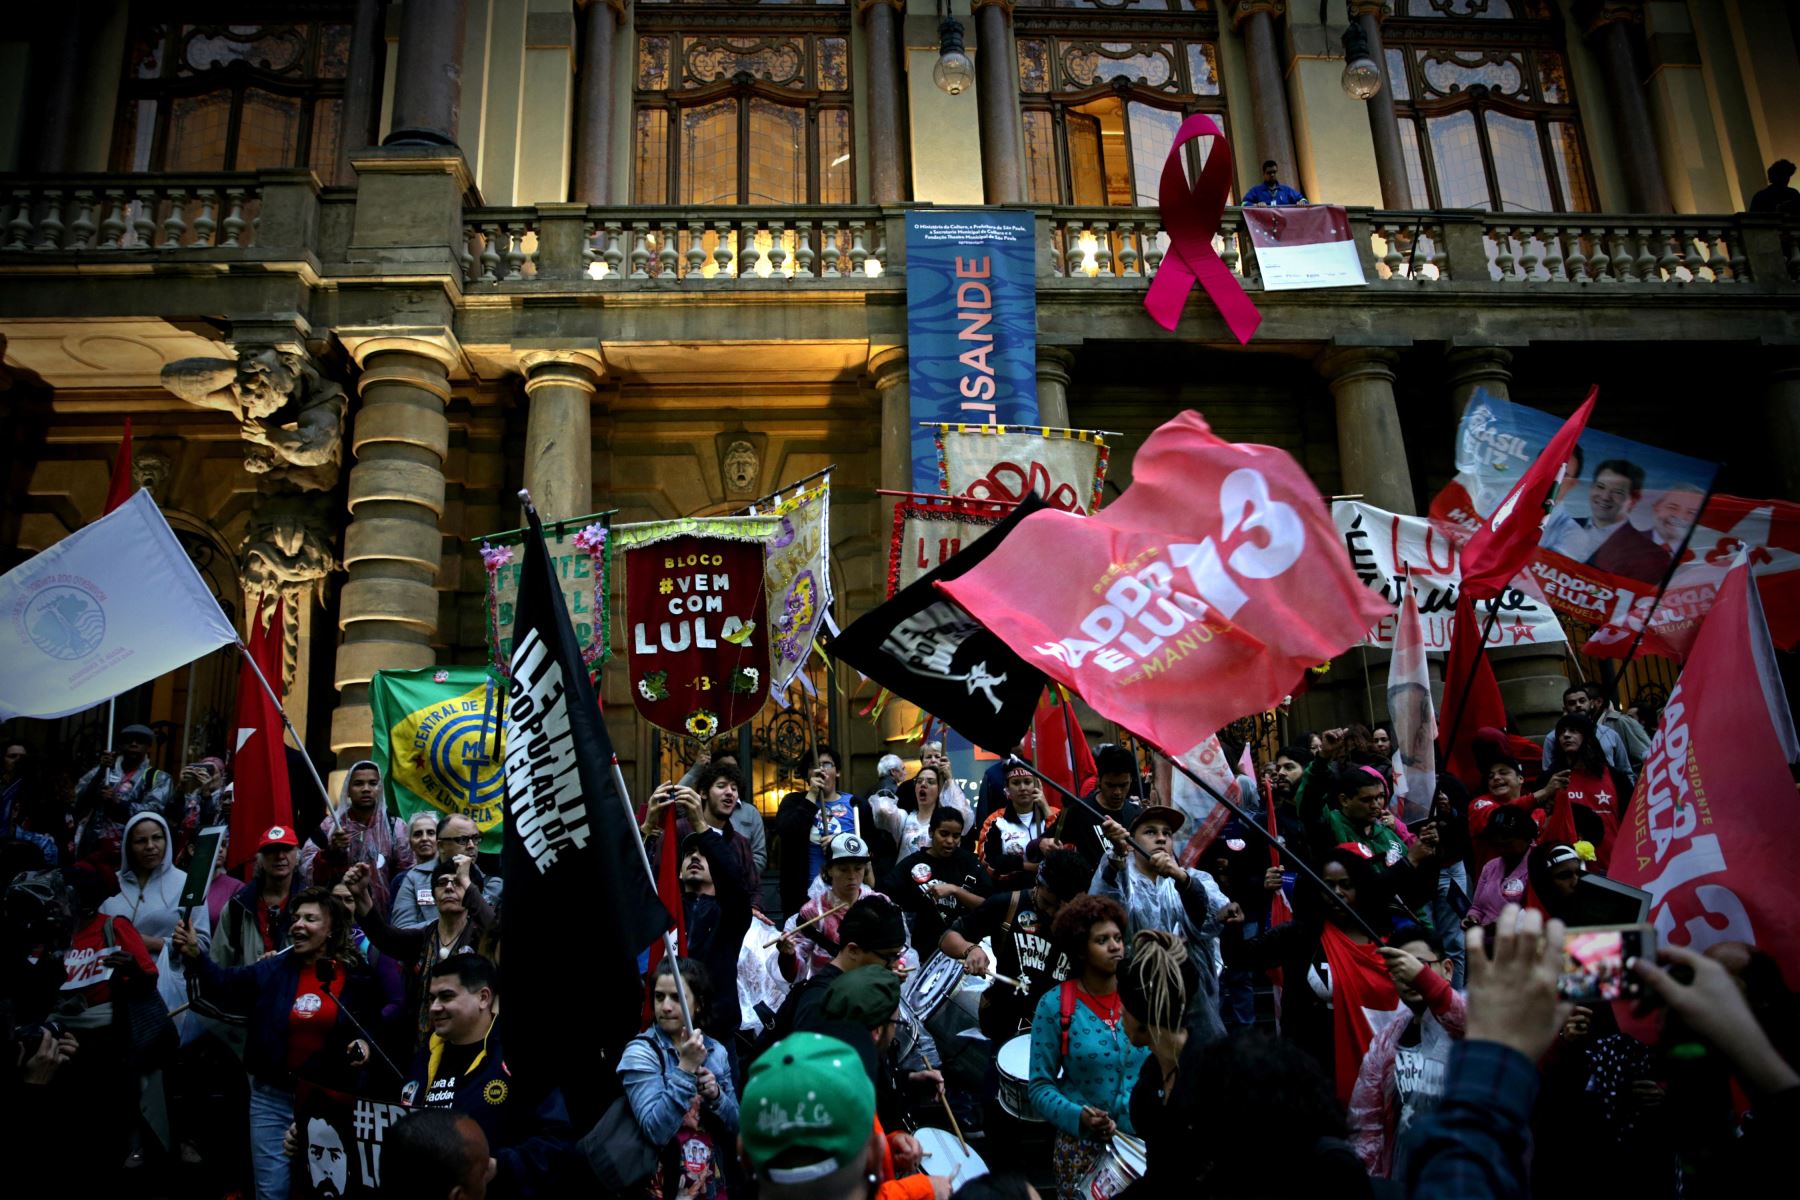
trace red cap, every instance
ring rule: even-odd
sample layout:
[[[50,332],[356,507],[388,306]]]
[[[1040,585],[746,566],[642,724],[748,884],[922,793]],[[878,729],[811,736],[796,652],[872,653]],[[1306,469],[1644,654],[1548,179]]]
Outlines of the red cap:
[[[259,850],[274,846],[298,847],[298,840],[295,831],[290,827],[277,825],[271,827],[264,835],[259,844]]]
[[[1369,848],[1361,843],[1352,841],[1338,844],[1336,849],[1346,851],[1366,860],[1374,858],[1373,854]]]

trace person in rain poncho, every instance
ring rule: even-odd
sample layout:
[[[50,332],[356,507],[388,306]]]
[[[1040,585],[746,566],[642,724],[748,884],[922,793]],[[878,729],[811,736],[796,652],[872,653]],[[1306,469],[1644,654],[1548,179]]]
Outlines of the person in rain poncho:
[[[302,855],[302,869],[313,884],[330,888],[353,864],[369,865],[374,898],[385,913],[391,908],[394,882],[414,865],[408,834],[403,821],[386,813],[383,807],[384,788],[381,769],[370,760],[356,762],[347,773],[338,803],[317,834],[308,840]]]

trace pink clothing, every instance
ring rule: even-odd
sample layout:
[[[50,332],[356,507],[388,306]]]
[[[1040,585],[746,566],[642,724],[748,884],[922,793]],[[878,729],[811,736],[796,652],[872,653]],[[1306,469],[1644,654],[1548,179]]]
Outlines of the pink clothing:
[[[1400,1116],[1398,1097],[1391,1083],[1402,1036],[1416,1018],[1411,1008],[1403,1004],[1397,1016],[1378,1032],[1365,1053],[1347,1111],[1351,1143],[1371,1178],[1390,1178]],[[1420,974],[1414,983],[1425,1000],[1427,1012],[1452,1039],[1462,1040],[1466,1029],[1466,996],[1429,968]]]
[[[1521,855],[1516,865],[1508,871],[1502,858],[1496,856],[1483,866],[1474,890],[1468,915],[1478,926],[1493,923],[1506,903],[1526,904],[1530,886],[1527,877],[1529,855]]]

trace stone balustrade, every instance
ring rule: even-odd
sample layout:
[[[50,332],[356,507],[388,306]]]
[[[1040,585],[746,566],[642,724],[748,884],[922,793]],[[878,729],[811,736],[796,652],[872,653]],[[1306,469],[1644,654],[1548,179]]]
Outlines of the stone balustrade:
[[[182,176],[77,176],[15,181],[4,184],[5,219],[0,251],[17,252],[148,251],[246,247],[256,242],[264,193],[254,173]]]

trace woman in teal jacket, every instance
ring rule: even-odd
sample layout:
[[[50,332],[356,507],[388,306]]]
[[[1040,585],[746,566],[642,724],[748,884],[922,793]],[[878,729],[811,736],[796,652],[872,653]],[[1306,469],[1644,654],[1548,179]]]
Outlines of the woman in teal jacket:
[[[1035,1112],[1056,1129],[1054,1156],[1059,1196],[1066,1200],[1080,1196],[1080,1183],[1115,1132],[1133,1133],[1128,1111],[1129,1093],[1148,1051],[1130,1045],[1123,1030],[1116,976],[1124,954],[1125,913],[1116,900],[1085,894],[1065,905],[1053,922],[1053,939],[1078,967],[1078,976],[1047,992],[1038,1003],[1032,1027],[1029,1098]]]

